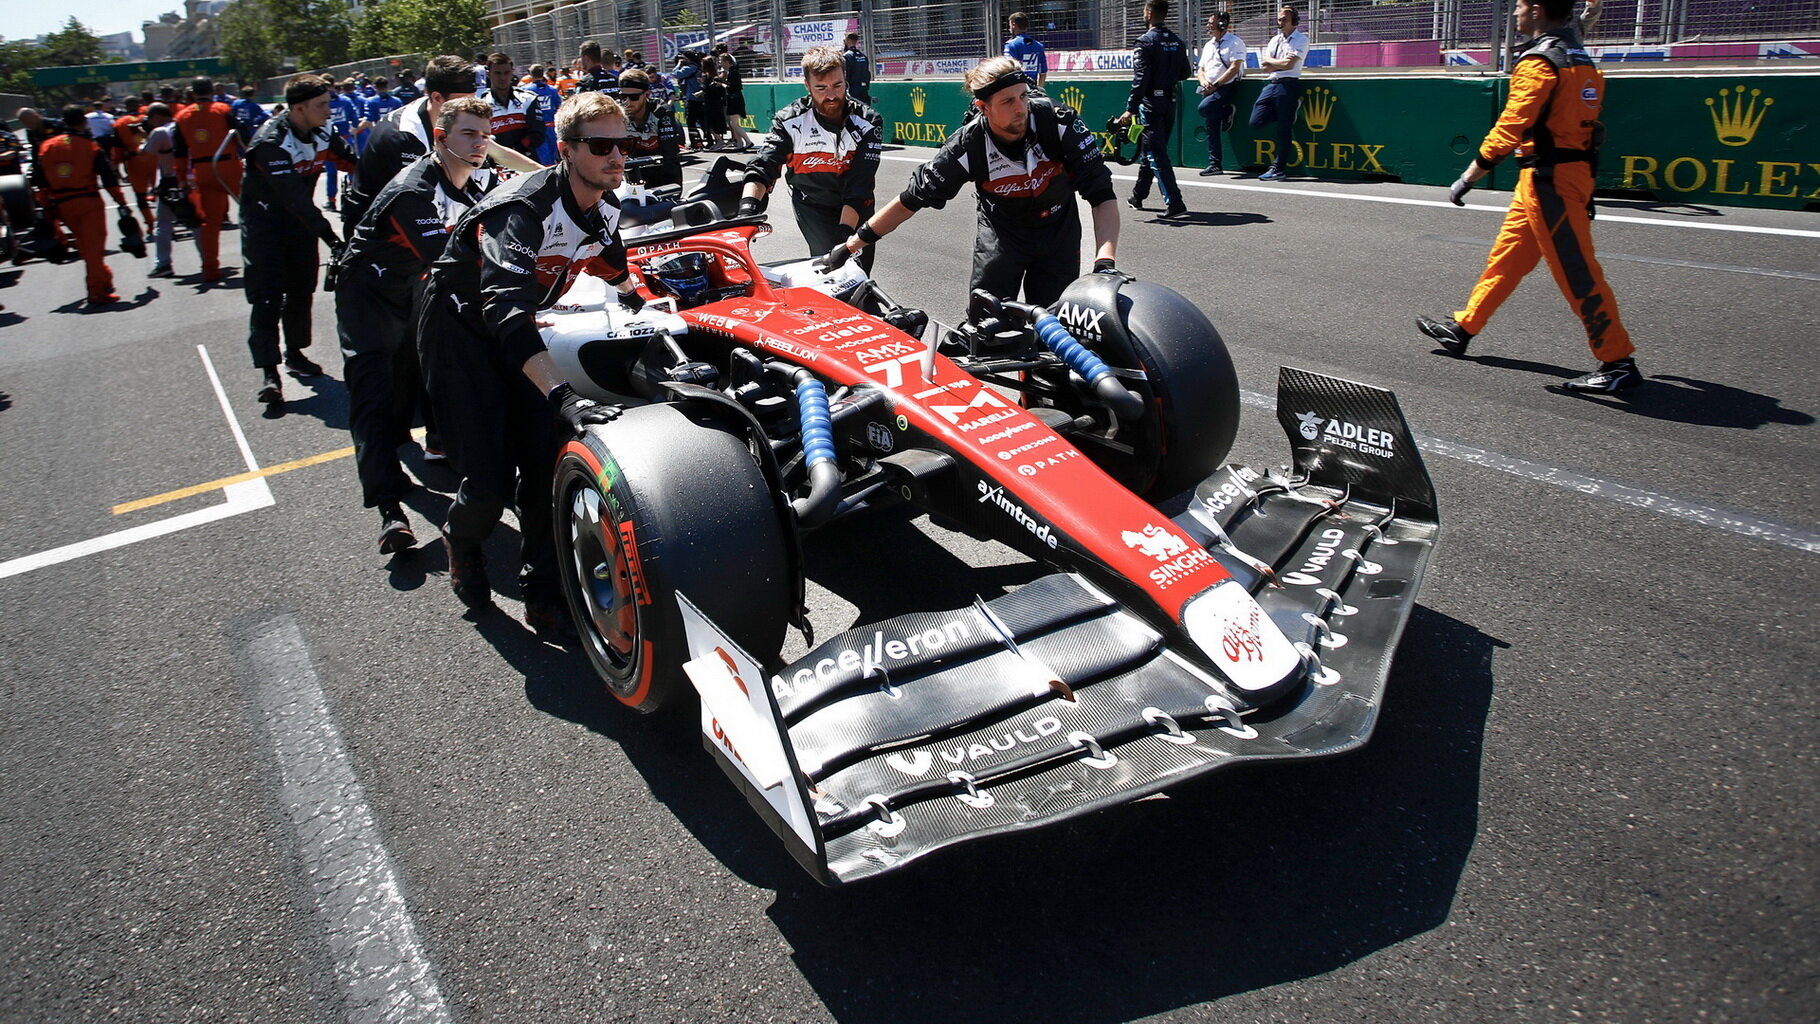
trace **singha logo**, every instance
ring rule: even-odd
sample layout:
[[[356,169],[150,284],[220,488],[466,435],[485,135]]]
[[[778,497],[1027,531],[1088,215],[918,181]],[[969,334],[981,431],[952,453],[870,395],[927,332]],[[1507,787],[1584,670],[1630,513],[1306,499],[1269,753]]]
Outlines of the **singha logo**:
[[[1744,86],[1733,88],[1722,88],[1717,98],[1708,98],[1704,101],[1709,108],[1718,142],[1729,147],[1743,146],[1751,142],[1767,114],[1767,108],[1775,103],[1773,98],[1764,97],[1759,108],[1758,101],[1762,89],[1750,89],[1747,104]]]
[[[910,97],[914,116],[920,118],[924,115],[926,104],[926,91],[920,86],[914,86],[910,92]]]
[[[1338,101],[1332,90],[1325,87],[1315,87],[1309,91],[1301,106],[1304,119],[1311,131],[1318,133],[1327,129]]]
[[[1168,532],[1158,525],[1150,524],[1145,527],[1142,533],[1127,531],[1121,531],[1121,539],[1127,546],[1138,550],[1160,562],[1166,561],[1173,556],[1187,550],[1186,542]]]
[[[1060,102],[1078,111],[1082,109],[1086,97],[1084,91],[1077,86],[1071,85],[1061,91],[1059,96]]]
[[[1323,419],[1320,415],[1312,411],[1296,414],[1299,424],[1299,432],[1304,439],[1313,440],[1318,437]]]

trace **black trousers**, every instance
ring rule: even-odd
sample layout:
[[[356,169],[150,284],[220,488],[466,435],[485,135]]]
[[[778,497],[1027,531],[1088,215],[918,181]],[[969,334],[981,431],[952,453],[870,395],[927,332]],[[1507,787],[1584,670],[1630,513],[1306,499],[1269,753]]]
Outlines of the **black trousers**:
[[[852,233],[840,221],[841,206],[828,207],[807,203],[793,193],[793,205],[798,225],[814,257],[824,255],[848,239]],[[876,256],[876,245],[867,245],[856,258],[860,266],[870,275]],[[862,224],[873,210],[869,204],[859,210]]]
[[[399,461],[396,449],[407,437],[418,407],[423,406],[428,433],[436,433],[434,418],[423,396],[424,391],[415,342],[415,299],[418,288],[408,277],[394,284],[375,277],[363,264],[345,268],[335,296],[338,336],[344,359],[344,373],[350,397],[350,429],[356,450],[355,459],[366,507],[397,504],[412,486]]]
[[[1082,235],[1081,224],[1073,202],[1068,203],[1053,225],[1034,228],[994,221],[983,211],[979,214],[969,291],[982,288],[1002,299],[1017,300],[1021,285],[1024,302],[1046,306],[1052,304],[1079,275],[1078,252]]]
[[[275,367],[281,360],[279,341],[281,326],[285,351],[298,351],[311,346],[311,309],[318,276],[318,241],[314,235],[302,230],[286,231],[248,219],[243,225],[244,294],[250,306],[248,345],[254,366],[264,368]]]
[[[1140,115],[1145,123],[1136,146],[1140,164],[1132,195],[1141,201],[1147,197],[1154,179],[1161,197],[1168,206],[1182,203],[1182,192],[1178,186],[1168,148],[1175,116],[1173,103],[1144,107]]]
[[[479,547],[489,537],[508,504],[516,509],[520,526],[522,567],[519,576],[524,600],[561,600],[551,508],[554,463],[560,447],[553,408],[518,367],[511,365],[480,315],[480,295],[449,296],[432,280],[424,295],[418,323],[418,353],[441,439],[463,477],[443,530],[451,543]]]

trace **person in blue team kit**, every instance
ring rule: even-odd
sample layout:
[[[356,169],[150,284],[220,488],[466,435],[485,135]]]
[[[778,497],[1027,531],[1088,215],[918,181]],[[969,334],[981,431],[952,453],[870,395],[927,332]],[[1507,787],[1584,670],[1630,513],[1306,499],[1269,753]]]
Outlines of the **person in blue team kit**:
[[[557,156],[556,147],[555,114],[562,102],[562,95],[550,82],[545,65],[533,63],[529,72],[529,84],[525,87],[539,96],[544,128],[544,137],[535,156],[545,166],[555,165]]]
[[[372,128],[387,114],[403,106],[404,101],[395,95],[391,89],[389,80],[383,76],[373,80],[375,95],[365,101],[363,109],[364,130],[358,134],[358,151],[363,153]]]
[[[1048,69],[1045,46],[1028,35],[1028,16],[1022,12],[1016,12],[1008,17],[1008,25],[1012,35],[1006,41],[1003,48],[1003,55],[1018,60],[1035,83],[1039,92],[1044,87]]]
[[[332,90],[329,100],[329,133],[339,137],[351,148],[355,129],[362,119],[363,113],[359,99],[356,95],[356,85],[351,78],[340,83],[338,90]],[[336,210],[339,174],[336,166],[331,162],[324,172],[326,196],[323,208],[330,211]]]
[[[232,119],[243,144],[250,141],[255,130],[272,116],[256,99],[256,86],[246,85],[239,89],[239,98],[231,104]]]

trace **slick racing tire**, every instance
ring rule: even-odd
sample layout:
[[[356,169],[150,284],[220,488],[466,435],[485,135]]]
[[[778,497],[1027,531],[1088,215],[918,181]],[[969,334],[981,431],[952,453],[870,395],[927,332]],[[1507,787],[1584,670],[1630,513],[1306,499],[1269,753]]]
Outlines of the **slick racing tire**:
[[[554,482],[556,540],[565,594],[591,665],[613,698],[641,712],[651,712],[691,691],[681,667],[688,658],[687,640],[675,594],[683,593],[720,629],[761,661],[777,654],[795,598],[784,528],[775,499],[744,441],[678,404],[634,407],[609,424],[593,427],[563,448]]]
[[[1134,493],[1152,500],[1166,499],[1196,485],[1224,464],[1237,433],[1240,412],[1236,371],[1219,332],[1195,305],[1170,288],[1143,280],[1122,282],[1113,295],[1108,292],[1114,277],[1089,274],[1072,284],[1054,309],[1072,301],[1104,309],[1122,323],[1124,330],[1107,330],[1093,340],[1093,352],[1116,371],[1125,385],[1144,400],[1145,414],[1135,422],[1119,422],[1096,399],[1053,379],[1034,400],[1078,415],[1092,411],[1103,424],[1099,430],[1074,432],[1070,438],[1100,467]]]

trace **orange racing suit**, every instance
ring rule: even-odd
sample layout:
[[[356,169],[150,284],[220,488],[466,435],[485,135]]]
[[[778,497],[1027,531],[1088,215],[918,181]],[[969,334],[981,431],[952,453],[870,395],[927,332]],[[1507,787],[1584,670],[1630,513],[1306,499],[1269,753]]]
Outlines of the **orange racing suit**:
[[[104,149],[85,135],[65,133],[54,136],[40,144],[31,179],[40,205],[54,214],[72,233],[78,252],[85,263],[88,300],[92,303],[118,301],[113,292],[113,276],[105,260],[107,233],[106,209],[99,192],[105,186],[123,212],[128,208],[115,171]]]
[[[1522,168],[1515,194],[1483,272],[1464,309],[1453,314],[1457,324],[1473,334],[1481,332],[1491,316],[1541,258],[1546,258],[1561,291],[1582,321],[1593,354],[1605,363],[1630,356],[1635,349],[1620,319],[1616,301],[1594,254],[1590,232],[1596,156],[1605,83],[1571,27],[1546,30],[1520,53],[1511,77],[1507,105],[1480,147],[1476,162],[1485,170],[1515,151]]]
[[[242,152],[231,108],[228,104],[204,98],[177,115],[175,146],[179,176],[193,172],[197,204],[203,221],[197,235],[205,280],[218,280],[222,275],[219,262],[219,236],[228,211],[230,196],[237,199],[241,188]]]

